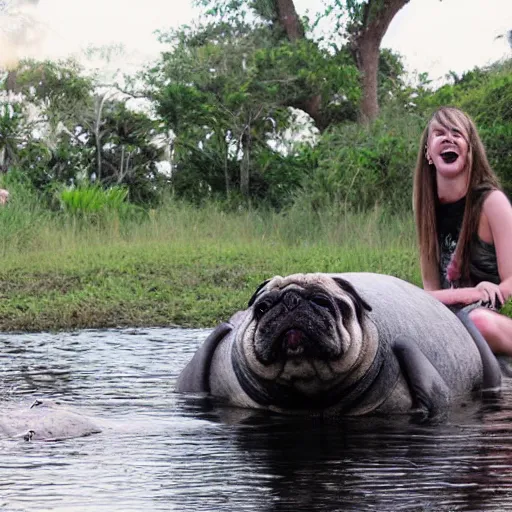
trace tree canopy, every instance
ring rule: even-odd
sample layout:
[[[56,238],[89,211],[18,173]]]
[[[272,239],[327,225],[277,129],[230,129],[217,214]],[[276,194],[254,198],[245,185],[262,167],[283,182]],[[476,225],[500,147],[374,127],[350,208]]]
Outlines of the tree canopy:
[[[221,201],[229,208],[253,203],[280,209],[300,205],[317,209],[330,202],[349,208],[370,208],[377,204],[401,209],[410,208],[411,176],[421,130],[431,110],[442,104],[459,105],[476,118],[491,158],[507,189],[511,191],[510,145],[512,141],[510,61],[448,77],[446,85],[434,91],[429,84],[428,74],[423,72],[415,86],[408,81],[400,56],[380,47],[380,37],[405,1],[377,0],[373,1],[333,0],[317,18],[298,17],[292,0],[197,0],[204,10],[202,21],[158,35],[165,48],[157,60],[138,75],[126,78],[126,84],[104,84],[73,61],[24,61],[3,74],[0,98],[0,165],[3,172],[14,170],[23,174],[43,196],[51,198],[55,189],[86,182],[105,187],[126,187],[129,200],[150,208],[168,191],[199,204],[211,200]],[[375,97],[369,102],[365,58],[366,38],[372,39],[373,56],[377,56]],[[318,36],[316,29],[327,20],[334,32]]]

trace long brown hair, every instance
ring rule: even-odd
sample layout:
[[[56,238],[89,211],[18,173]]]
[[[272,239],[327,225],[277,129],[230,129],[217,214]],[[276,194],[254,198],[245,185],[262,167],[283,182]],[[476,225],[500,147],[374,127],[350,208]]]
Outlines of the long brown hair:
[[[473,120],[460,109],[453,107],[441,107],[434,112],[427,125],[421,138],[414,177],[413,194],[413,204],[421,262],[424,263],[434,261],[439,265],[439,248],[436,227],[436,212],[435,207],[437,195],[437,184],[435,167],[428,162],[426,152],[431,123],[436,121],[447,129],[457,128],[462,134],[468,145],[467,166],[469,173],[464,215],[460,233],[454,257],[459,267],[460,274],[464,280],[469,274],[470,246],[472,237],[477,231],[483,201],[488,191],[500,188],[498,179],[491,168],[487,158],[485,150]]]

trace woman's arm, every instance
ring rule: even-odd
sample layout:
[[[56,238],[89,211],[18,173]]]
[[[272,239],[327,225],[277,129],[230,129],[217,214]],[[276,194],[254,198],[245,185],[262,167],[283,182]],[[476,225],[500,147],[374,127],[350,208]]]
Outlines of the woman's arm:
[[[453,288],[449,289],[427,290],[426,291],[438,300],[446,305],[463,304],[471,304],[479,301],[480,300],[487,300],[488,295],[484,293],[482,289],[472,288]]]
[[[512,296],[512,207],[506,195],[499,190],[495,190],[488,195],[483,204],[482,213],[485,217],[488,223],[491,233],[493,243],[495,247],[499,273],[501,281],[499,287],[505,301]]]
[[[483,290],[475,288],[463,288],[441,289],[439,272],[437,268],[436,262],[422,259],[420,265],[424,290],[443,303],[447,305],[462,304],[470,304],[482,300],[486,300],[487,296]]]

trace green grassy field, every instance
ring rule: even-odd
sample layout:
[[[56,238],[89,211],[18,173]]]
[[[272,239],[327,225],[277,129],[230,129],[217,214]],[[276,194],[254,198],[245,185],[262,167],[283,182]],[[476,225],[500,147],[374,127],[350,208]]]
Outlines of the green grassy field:
[[[12,203],[0,211],[0,228],[3,234],[0,246],[0,331],[31,331],[124,326],[211,326],[226,319],[235,311],[244,307],[258,284],[271,276],[302,272],[328,272],[369,271],[391,274],[415,283],[420,283],[412,219],[387,216],[377,209],[368,214],[348,214],[336,209],[324,212],[292,211],[280,214],[268,212],[244,211],[228,214],[212,206],[199,209],[169,201],[161,208],[141,218],[124,220],[113,214],[83,219],[47,213],[29,199]]]

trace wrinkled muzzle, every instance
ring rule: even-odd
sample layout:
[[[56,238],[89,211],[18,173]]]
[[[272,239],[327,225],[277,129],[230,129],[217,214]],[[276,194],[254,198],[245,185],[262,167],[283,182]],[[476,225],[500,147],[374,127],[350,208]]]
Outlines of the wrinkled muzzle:
[[[340,315],[339,309],[335,301],[326,297],[308,297],[296,291],[288,291],[269,308],[256,308],[256,318],[260,314],[253,338],[255,356],[262,365],[268,365],[293,359],[308,359],[331,360],[339,358],[343,353],[342,334],[339,329],[338,322]]]
[[[259,404],[273,406],[283,409],[320,409],[352,399],[352,387],[372,362],[374,353],[363,349],[365,312],[372,309],[349,283],[317,274],[292,276],[285,278],[275,278],[258,289],[249,304],[251,314],[238,332],[233,348],[232,356],[233,366],[239,382],[246,393]],[[366,362],[362,355],[367,354],[370,358]]]

